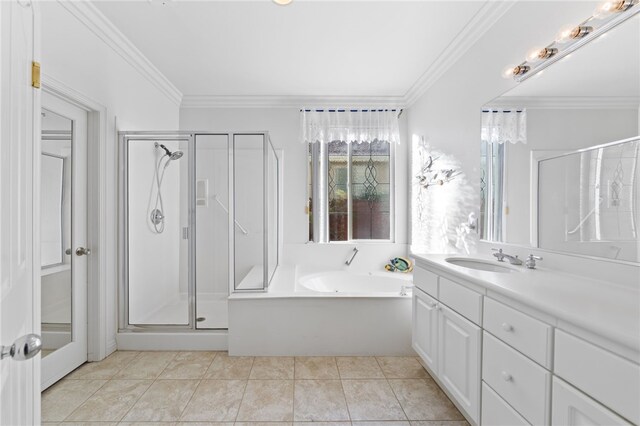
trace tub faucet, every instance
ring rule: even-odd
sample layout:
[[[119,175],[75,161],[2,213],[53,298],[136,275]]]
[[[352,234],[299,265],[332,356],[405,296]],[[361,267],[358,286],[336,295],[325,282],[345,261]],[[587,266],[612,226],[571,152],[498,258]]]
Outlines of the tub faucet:
[[[349,267],[358,253],[359,249],[358,251],[357,247],[354,247],[353,251],[349,259],[346,260],[345,264]]]

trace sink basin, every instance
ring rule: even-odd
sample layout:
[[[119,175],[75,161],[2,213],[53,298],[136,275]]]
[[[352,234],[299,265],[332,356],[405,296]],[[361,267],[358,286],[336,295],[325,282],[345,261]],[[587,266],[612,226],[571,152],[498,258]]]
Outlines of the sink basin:
[[[483,271],[495,272],[500,273],[508,273],[513,272],[513,269],[506,266],[499,265],[494,262],[492,262],[480,259],[462,258],[446,258],[445,261],[450,264],[476,270]]]

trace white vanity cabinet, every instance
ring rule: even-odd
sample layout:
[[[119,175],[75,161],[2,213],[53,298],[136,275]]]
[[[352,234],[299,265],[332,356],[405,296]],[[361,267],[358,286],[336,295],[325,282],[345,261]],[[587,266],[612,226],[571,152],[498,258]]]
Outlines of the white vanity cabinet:
[[[417,265],[414,277],[412,345],[435,379],[473,425],[613,425],[640,424],[640,354],[619,349],[615,342],[609,346],[606,334],[582,331],[538,306],[534,309],[524,300],[515,301],[510,296],[496,292],[490,282],[479,281],[472,276],[466,279],[460,274],[448,273],[446,267],[439,266],[432,269]]]
[[[430,371],[455,401],[475,423],[479,423],[480,406],[481,333],[483,329],[439,300],[427,294],[418,286],[414,288],[413,301],[413,318],[412,345]],[[463,308],[464,314],[473,315],[475,311]],[[461,286],[461,295],[472,291]],[[459,285],[449,281],[448,286]],[[430,286],[431,293],[438,293]],[[419,272],[418,276],[428,276]]]

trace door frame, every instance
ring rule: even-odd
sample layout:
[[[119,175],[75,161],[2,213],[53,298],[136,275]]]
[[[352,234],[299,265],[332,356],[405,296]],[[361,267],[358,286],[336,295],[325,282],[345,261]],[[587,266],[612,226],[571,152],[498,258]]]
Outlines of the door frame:
[[[87,316],[87,361],[100,361],[115,349],[115,342],[110,343],[108,335],[107,300],[107,272],[110,267],[115,271],[115,258],[111,264],[108,255],[108,220],[109,215],[107,189],[108,184],[107,177],[108,156],[107,149],[107,112],[106,107],[79,92],[62,82],[44,73],[42,79],[42,88],[43,92],[53,95],[82,109],[87,112],[87,169],[87,245],[94,253],[88,258],[87,310],[93,314]]]

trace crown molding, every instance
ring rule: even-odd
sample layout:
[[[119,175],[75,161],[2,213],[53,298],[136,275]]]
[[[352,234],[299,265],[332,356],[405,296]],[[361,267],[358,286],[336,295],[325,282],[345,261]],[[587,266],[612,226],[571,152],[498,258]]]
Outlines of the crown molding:
[[[563,97],[559,96],[535,97],[531,96],[513,97],[509,96],[500,98],[485,106],[489,108],[514,108],[518,107],[522,108],[539,109],[638,109],[640,106],[640,97],[635,96],[625,97],[604,96],[602,97]]]
[[[510,1],[487,1],[467,24],[463,28],[445,49],[420,77],[409,89],[404,96],[405,104],[409,106],[413,104],[469,50],[473,44],[477,42],[518,0],[512,0]]]
[[[182,108],[264,108],[268,107],[279,108],[295,108],[310,107],[357,108],[390,107],[401,108],[405,106],[404,98],[400,96],[384,96],[380,97],[366,96],[279,96],[273,95],[249,96],[192,95],[184,95],[182,101]]]
[[[181,104],[183,95],[173,83],[159,71],[147,57],[101,12],[91,3],[87,1],[60,1],[59,4],[66,9],[107,45],[111,48],[145,78],[158,89],[174,103],[179,106]]]

